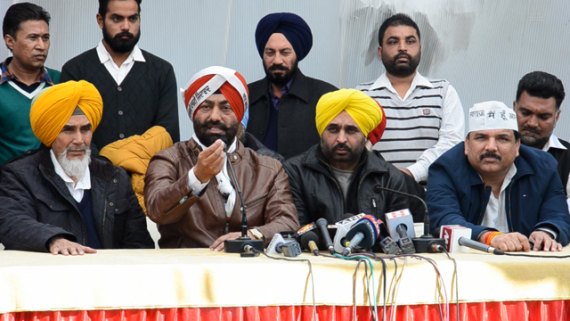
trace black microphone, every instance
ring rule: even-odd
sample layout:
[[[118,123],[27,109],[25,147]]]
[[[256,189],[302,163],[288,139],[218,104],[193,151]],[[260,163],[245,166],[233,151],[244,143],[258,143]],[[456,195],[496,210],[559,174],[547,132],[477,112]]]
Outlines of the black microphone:
[[[485,244],[478,242],[472,240],[465,237],[459,237],[458,242],[458,244],[464,246],[477,250],[497,255],[503,255],[505,254],[502,250],[494,248]]]
[[[262,240],[253,240],[247,236],[247,228],[248,226],[246,214],[246,207],[242,192],[236,177],[234,169],[230,159],[227,149],[228,143],[227,137],[223,136],[219,138],[224,144],[224,151],[226,155],[227,163],[229,169],[230,169],[231,176],[230,183],[232,178],[233,180],[232,184],[236,190],[240,198],[241,202],[241,206],[240,211],[242,215],[241,228],[241,237],[236,240],[228,240],[224,241],[224,247],[226,252],[231,253],[238,253],[245,252],[245,246],[249,245],[258,250],[263,252],[264,245]]]
[[[412,240],[415,249],[417,253],[434,253],[434,245],[440,245],[445,248],[445,241],[440,238],[434,238],[430,233],[430,223],[428,209],[427,205],[423,199],[416,195],[411,194],[404,192],[384,187],[380,185],[374,185],[374,192],[379,194],[383,190],[394,193],[414,198],[420,201],[423,205],[425,209],[424,220],[424,233],[421,237],[417,237]]]
[[[335,253],[333,243],[330,237],[327,226],[328,224],[327,220],[323,218],[319,218],[315,223],[323,236],[325,243],[325,245],[331,254],[332,255],[336,254]]]
[[[351,228],[346,234],[345,238],[349,243],[342,253],[343,256],[348,256],[358,246],[365,248],[369,248],[373,246],[379,234],[379,227],[377,222],[375,218],[370,215],[366,215],[354,224]]]
[[[318,256],[320,252],[319,253],[318,245],[319,239],[318,235],[314,232],[310,231],[302,235],[300,240],[302,248],[305,249],[309,250],[316,256]]]

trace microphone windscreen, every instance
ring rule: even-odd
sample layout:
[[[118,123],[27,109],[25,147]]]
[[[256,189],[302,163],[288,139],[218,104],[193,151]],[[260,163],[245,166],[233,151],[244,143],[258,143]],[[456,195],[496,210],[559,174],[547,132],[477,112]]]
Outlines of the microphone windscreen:
[[[318,244],[319,242],[319,238],[315,232],[311,231],[309,231],[302,235],[300,241],[302,248],[307,250],[308,248],[309,250],[309,242],[312,241],[313,241]]]
[[[378,222],[372,215],[366,215],[356,222],[347,233],[345,237],[346,240],[351,240],[358,232],[362,232],[365,236],[363,240],[360,242],[360,246],[364,248],[369,248],[373,246],[376,241],[378,237],[380,228]]]

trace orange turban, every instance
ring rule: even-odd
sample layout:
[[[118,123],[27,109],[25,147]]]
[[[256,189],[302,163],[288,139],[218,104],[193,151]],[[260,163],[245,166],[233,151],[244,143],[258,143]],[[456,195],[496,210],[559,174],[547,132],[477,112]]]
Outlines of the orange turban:
[[[204,69],[195,74],[188,83],[185,89],[182,89],[182,95],[187,112],[191,120],[193,120],[196,112],[200,107],[204,100],[219,90],[229,103],[232,110],[237,117],[238,123],[242,120],[245,112],[249,105],[248,97],[249,93],[246,81],[241,74],[231,69],[218,66],[212,66]]]
[[[101,96],[93,84],[82,80],[78,82],[74,81],[70,81],[50,87],[36,96],[32,102],[30,114],[30,119],[32,130],[37,138],[45,145],[50,147],[60,133],[62,129],[71,117],[76,107],[79,107],[91,123],[93,132],[97,127],[102,119],[103,105]]]

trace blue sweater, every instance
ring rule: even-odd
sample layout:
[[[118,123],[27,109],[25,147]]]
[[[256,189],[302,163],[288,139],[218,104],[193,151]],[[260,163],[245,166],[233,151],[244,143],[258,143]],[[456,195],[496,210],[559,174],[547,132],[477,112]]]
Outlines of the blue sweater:
[[[505,191],[506,195],[505,203],[509,232],[519,232],[529,237],[531,233],[539,227],[544,227],[557,232],[557,241],[564,246],[570,242],[570,217],[563,187],[557,172],[557,164],[555,159],[549,154],[540,150],[520,145],[519,155],[514,161],[517,171],[511,182]],[[469,163],[467,158],[464,154],[464,143],[460,143],[445,153],[430,166],[426,198],[433,229],[437,228],[443,225],[461,225],[472,229],[472,239],[476,240],[483,231],[495,229],[479,225],[482,221],[491,191],[491,187],[486,187],[477,172]]]

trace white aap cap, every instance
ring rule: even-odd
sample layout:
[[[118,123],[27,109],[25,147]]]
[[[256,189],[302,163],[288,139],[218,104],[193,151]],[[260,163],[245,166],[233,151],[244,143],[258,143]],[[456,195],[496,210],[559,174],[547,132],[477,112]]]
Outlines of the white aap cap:
[[[518,126],[516,114],[512,109],[507,107],[504,103],[496,101],[489,101],[476,104],[471,108],[469,110],[469,133],[476,131],[500,129],[509,129],[518,131]]]

